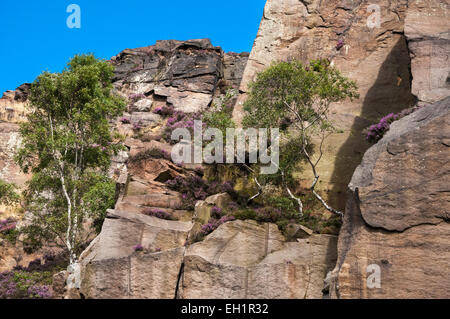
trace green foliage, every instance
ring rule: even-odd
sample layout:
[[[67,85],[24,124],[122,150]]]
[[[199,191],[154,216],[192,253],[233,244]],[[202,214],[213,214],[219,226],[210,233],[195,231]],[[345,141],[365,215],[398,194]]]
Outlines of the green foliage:
[[[235,128],[235,124],[232,119],[233,105],[234,98],[238,93],[233,89],[227,91],[224,97],[223,97],[210,108],[208,112],[203,115],[203,120],[208,128],[216,128],[222,131],[224,140],[226,136],[226,128]]]
[[[16,229],[12,229],[8,231],[7,230],[6,234],[1,235],[7,240],[7,241],[13,245],[15,245],[20,234],[18,230]]]
[[[16,186],[14,184],[10,184],[0,180],[0,203],[6,205],[11,205],[15,204],[19,201],[20,197],[15,191],[16,190]]]
[[[52,272],[48,271],[40,272],[32,272],[18,271],[14,273],[14,281],[16,282],[19,289],[24,292],[28,291],[28,288],[36,284],[48,285],[52,285]]]
[[[357,96],[356,84],[342,76],[337,70],[330,66],[327,60],[312,61],[307,67],[298,61],[276,63],[258,75],[255,81],[249,85],[250,89],[249,96],[244,105],[245,115],[243,121],[244,127],[280,128],[281,132],[280,143],[280,170],[272,176],[262,176],[268,181],[278,184],[284,183],[288,184],[292,183],[292,175],[294,171],[299,169],[301,163],[306,161],[304,149],[310,154],[315,148],[309,143],[314,135],[334,130],[327,116],[330,103],[340,101],[348,97],[353,98]]]
[[[116,185],[115,181],[103,175],[99,174],[91,173],[89,178],[87,180],[88,183],[84,187],[82,202],[85,204],[87,213],[89,211],[89,217],[93,220],[93,224],[97,233],[100,233],[103,222],[106,217],[106,210],[114,207],[116,200]]]
[[[255,81],[249,85],[250,90],[244,106],[245,115],[243,121],[244,127],[267,128],[280,128],[280,157],[279,170],[275,175],[261,177],[262,182],[270,182],[288,187],[294,183],[293,174],[302,162],[307,162],[311,166],[316,182],[319,178],[316,168],[323,155],[323,142],[329,133],[336,131],[328,117],[330,103],[342,101],[348,98],[352,99],[358,97],[356,83],[346,78],[326,60],[313,60],[306,66],[299,61],[283,62],[276,63],[258,75]],[[321,142],[318,146],[311,143],[316,138],[320,138]],[[317,154],[316,159],[312,157],[314,150]],[[315,182],[311,188],[315,187]]]
[[[126,103],[120,98],[112,94],[112,87],[113,67],[106,62],[95,59],[93,55],[80,55],[73,58],[62,73],[53,73],[45,72],[39,76],[32,85],[29,99],[32,111],[27,117],[28,121],[21,124],[20,132],[22,139],[22,145],[16,156],[17,161],[24,171],[38,172],[47,168],[54,169],[55,156],[60,156],[60,161],[84,168],[107,168],[110,164],[110,156],[121,149],[121,145],[113,143],[113,134],[110,130],[109,120],[122,114]]]
[[[325,125],[328,121],[320,115],[326,110],[330,103],[341,101],[347,98],[354,98],[358,96],[356,83],[342,76],[339,71],[332,67],[327,60],[316,60],[310,62],[309,66],[303,65],[300,61],[280,62],[273,65],[258,75],[255,81],[249,85],[250,90],[248,98],[244,104],[244,109],[247,113],[243,122],[244,126],[251,127],[274,127],[287,128],[286,122],[303,120],[310,123],[320,117],[321,121],[317,125]],[[300,117],[293,117],[293,111]]]
[[[30,112],[25,123],[21,124],[20,133],[22,140],[21,146],[16,155],[16,160],[24,172],[34,173],[24,193],[28,211],[32,213],[32,223],[24,229],[26,242],[33,247],[39,247],[43,241],[53,241],[69,250],[72,260],[79,253],[85,236],[83,225],[86,218],[101,220],[104,216],[106,208],[111,207],[112,199],[115,195],[115,189],[112,181],[107,178],[107,170],[111,163],[111,156],[123,149],[117,132],[113,131],[109,123],[114,118],[121,115],[125,107],[125,101],[112,93],[113,67],[105,61],[98,60],[92,55],[74,56],[62,73],[43,72],[31,86],[30,99]]]
[[[265,175],[259,175],[258,177],[260,182],[265,184],[268,183],[272,183],[276,185],[280,185],[284,184],[291,185],[295,184],[295,180],[293,177],[293,173],[302,171],[302,164],[306,162],[306,159],[303,153],[303,142],[301,136],[292,136],[286,133],[284,140],[280,141],[279,160],[279,170],[275,174]],[[313,151],[313,144],[309,144],[305,147],[309,152]]]

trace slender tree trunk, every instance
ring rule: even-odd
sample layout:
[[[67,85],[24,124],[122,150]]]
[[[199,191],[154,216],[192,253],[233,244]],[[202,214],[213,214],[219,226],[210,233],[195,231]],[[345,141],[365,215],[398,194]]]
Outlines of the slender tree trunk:
[[[317,172],[317,171],[316,167],[322,156],[322,147],[323,139],[320,145],[320,151],[321,153],[319,159],[316,163],[313,162],[306,148],[308,144],[306,138],[304,134],[302,134],[303,146],[302,148],[307,160],[311,167],[314,176],[314,180],[310,188],[313,194],[322,204],[327,210],[342,217],[343,217],[343,213],[333,208],[315,191],[315,187],[320,177]]]

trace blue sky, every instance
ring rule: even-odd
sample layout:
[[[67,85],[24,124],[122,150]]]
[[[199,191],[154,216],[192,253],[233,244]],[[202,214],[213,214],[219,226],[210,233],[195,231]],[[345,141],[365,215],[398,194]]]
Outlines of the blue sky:
[[[13,89],[25,82],[32,82],[44,69],[53,72],[61,71],[70,58],[77,53],[93,53],[98,57],[108,59],[126,48],[133,48],[155,44],[156,40],[174,39],[183,40],[198,38],[210,38],[214,45],[221,46],[224,50],[237,52],[250,51],[259,26],[266,0],[229,0],[225,1],[207,0],[168,0],[164,1],[154,0],[74,0],[68,1],[56,0],[26,0],[18,1],[2,0],[0,12],[0,95],[5,91]],[[66,13],[66,8],[72,3],[81,6],[81,29],[69,29],[65,23],[70,13]]]

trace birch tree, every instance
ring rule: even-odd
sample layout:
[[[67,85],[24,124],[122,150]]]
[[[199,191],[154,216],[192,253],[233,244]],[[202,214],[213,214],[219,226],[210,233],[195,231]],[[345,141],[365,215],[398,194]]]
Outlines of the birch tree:
[[[80,55],[74,57],[60,74],[45,72],[38,77],[32,85],[29,100],[30,112],[27,117],[28,121],[20,126],[21,145],[16,154],[16,161],[25,173],[31,173],[32,177],[24,192],[25,206],[32,219],[23,230],[25,243],[33,247],[39,247],[44,242],[53,242],[66,250],[69,257],[69,267],[73,268],[77,263],[88,233],[85,228],[87,221],[101,221],[107,208],[114,204],[115,194],[115,183],[106,176],[111,156],[122,148],[118,135],[111,130],[110,120],[121,115],[125,107],[124,101],[112,93],[113,67],[104,61],[98,60],[92,55]]]
[[[279,127],[282,134],[280,143],[285,146],[281,148],[280,154],[281,158],[278,175],[279,183],[285,187],[289,196],[298,203],[300,216],[302,215],[303,207],[302,201],[291,191],[292,177],[296,162],[305,161],[311,170],[314,179],[309,189],[327,210],[342,216],[342,213],[329,205],[315,189],[320,177],[318,166],[323,156],[323,149],[326,138],[335,130],[329,118],[330,107],[331,103],[359,97],[358,96],[356,83],[346,78],[326,60],[315,60],[306,65],[299,61],[281,62],[275,64],[259,74],[254,82],[250,84],[250,92],[244,106],[245,115],[243,123],[245,127]]]

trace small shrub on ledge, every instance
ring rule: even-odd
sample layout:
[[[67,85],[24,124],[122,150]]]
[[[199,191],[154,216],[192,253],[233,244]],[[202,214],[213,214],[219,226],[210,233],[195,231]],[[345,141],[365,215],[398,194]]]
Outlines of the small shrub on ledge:
[[[424,106],[415,105],[414,107],[406,109],[399,113],[395,114],[391,113],[385,116],[376,124],[370,126],[366,131],[366,139],[371,143],[375,143],[382,139],[383,137],[390,128],[390,125],[394,122],[410,114]]]
[[[134,93],[136,94],[130,94],[129,96],[129,100],[130,100],[135,103],[136,102],[142,99],[145,99],[146,97],[146,95],[144,94]]]
[[[169,153],[164,150],[162,150],[158,148],[151,148],[140,152],[133,156],[129,158],[130,163],[135,163],[146,160],[154,158],[155,159],[162,159],[171,160],[171,157]]]
[[[159,209],[151,208],[147,208],[142,211],[142,214],[149,216],[154,217],[161,219],[168,220],[177,220],[171,214]]]
[[[130,119],[126,117],[122,117],[120,120],[121,123],[124,124],[130,124]]]
[[[230,221],[234,221],[236,218],[233,216],[223,216],[222,218],[218,219],[211,218],[208,223],[203,225],[201,228],[201,234],[202,236],[206,236],[211,233],[215,230],[221,225],[225,223]]]
[[[205,200],[209,196],[223,192],[227,192],[233,186],[228,185],[227,183],[221,184],[215,181],[210,182],[197,175],[189,175],[186,177],[178,176],[171,180],[168,180],[166,183],[169,188],[178,192],[182,194],[183,203],[180,208],[189,210],[194,208],[196,202],[200,200]]]
[[[223,211],[220,207],[214,206],[213,206],[211,210],[211,214],[212,218],[219,219],[222,217],[223,217],[224,212]]]
[[[16,230],[17,222],[13,219],[9,218],[4,220],[0,220],[0,237],[2,237],[12,244],[14,244],[15,243],[19,233],[17,229]]]
[[[156,114],[163,116],[171,116],[173,115],[175,111],[173,106],[165,106],[161,107],[158,107],[153,110],[153,113]]]

